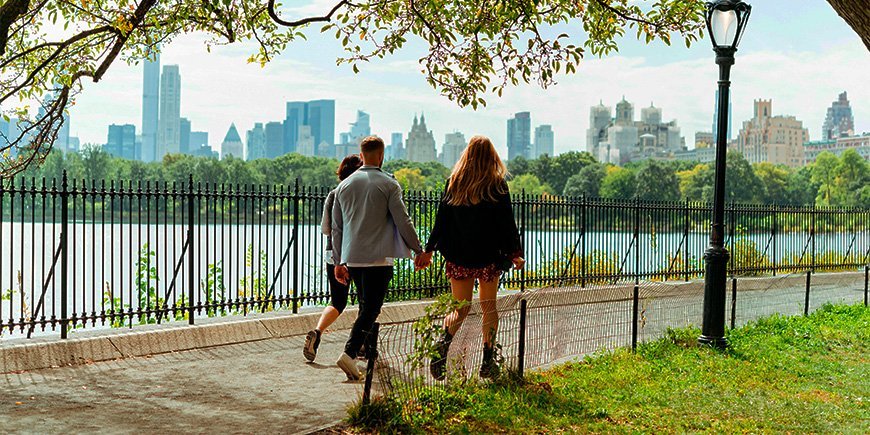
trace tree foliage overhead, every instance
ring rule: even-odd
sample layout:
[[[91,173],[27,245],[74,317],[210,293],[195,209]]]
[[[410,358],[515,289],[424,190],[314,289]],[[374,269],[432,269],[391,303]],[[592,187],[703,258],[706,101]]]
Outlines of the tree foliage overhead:
[[[253,40],[257,48],[248,61],[264,64],[285,50],[289,42],[302,38],[307,27],[314,25],[336,37],[346,53],[338,62],[348,64],[357,72],[360,64],[390,55],[412,41],[423,41],[427,48],[418,61],[430,85],[460,105],[476,107],[486,104],[484,96],[492,92],[500,95],[505,86],[533,82],[545,87],[553,84],[558,73],[574,73],[587,52],[600,57],[617,50],[617,40],[628,32],[647,42],[659,40],[669,44],[672,38],[682,38],[688,46],[702,36],[702,1],[660,0],[640,3],[621,0],[337,0],[319,15],[284,18],[272,0],[211,0],[160,2],[149,0],[0,0],[0,103],[4,117],[20,120],[10,137],[0,138],[0,176],[9,176],[46,157],[64,121],[64,115],[82,89],[82,80],[99,81],[113,64],[140,62],[180,35],[190,33],[205,34],[208,46]]]

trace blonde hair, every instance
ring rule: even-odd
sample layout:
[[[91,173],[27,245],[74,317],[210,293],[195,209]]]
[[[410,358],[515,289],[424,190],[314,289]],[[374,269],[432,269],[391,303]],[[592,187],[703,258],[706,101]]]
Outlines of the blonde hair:
[[[449,205],[473,205],[485,201],[493,202],[497,201],[496,195],[508,193],[505,181],[507,174],[507,169],[495,149],[490,139],[484,136],[474,136],[470,140],[466,148],[452,170],[445,199]]]

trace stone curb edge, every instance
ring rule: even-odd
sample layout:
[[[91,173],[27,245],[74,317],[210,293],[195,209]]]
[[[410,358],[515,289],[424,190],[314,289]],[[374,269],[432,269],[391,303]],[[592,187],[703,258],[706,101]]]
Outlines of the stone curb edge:
[[[66,340],[53,337],[29,340],[19,339],[0,341],[0,374],[13,373],[66,366],[73,366],[111,360],[192,350],[241,343],[303,335],[315,326],[321,312],[319,306],[316,311],[298,314],[270,313],[255,315],[240,319],[230,317],[206,319],[195,325],[173,323],[141,326],[134,330],[126,329],[90,331]],[[418,301],[384,304],[379,320],[383,322],[402,322],[422,317],[431,301]],[[357,307],[349,307],[341,317],[332,325],[331,330],[348,330],[356,319]]]

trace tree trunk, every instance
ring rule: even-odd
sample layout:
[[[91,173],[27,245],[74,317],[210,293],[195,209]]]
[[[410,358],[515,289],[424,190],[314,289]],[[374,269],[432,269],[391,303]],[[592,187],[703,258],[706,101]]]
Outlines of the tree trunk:
[[[862,40],[869,51],[870,49],[870,5],[868,5],[867,0],[827,0],[834,9],[850,26],[859,36]]]

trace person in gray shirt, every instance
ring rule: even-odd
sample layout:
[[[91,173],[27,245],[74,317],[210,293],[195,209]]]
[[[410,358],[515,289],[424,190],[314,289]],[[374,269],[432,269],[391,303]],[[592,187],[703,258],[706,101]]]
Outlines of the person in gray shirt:
[[[359,313],[350,333],[344,352],[336,363],[351,380],[359,380],[363,376],[353,359],[364,343],[366,334],[370,331],[380,313],[388,286],[393,274],[393,260],[397,258],[411,258],[411,251],[418,256],[424,252],[422,246],[402,198],[402,190],[397,180],[382,170],[385,146],[383,140],[375,136],[369,136],[363,139],[360,146],[364,166],[339,184],[336,190],[332,214],[332,245],[336,279],[340,282],[347,283],[352,279],[359,293]],[[418,269],[427,267],[431,261],[414,261]]]
[[[313,362],[316,357],[322,334],[341,314],[347,306],[349,286],[336,281],[332,253],[331,228],[332,212],[336,190],[332,189],[325,199],[321,225],[322,232],[327,236],[326,243],[326,264],[327,280],[329,285],[330,303],[323,311],[315,329],[308,331],[303,349],[303,355],[309,362]],[[336,173],[341,182],[362,166],[362,161],[360,156],[356,154],[350,154],[342,160]]]

